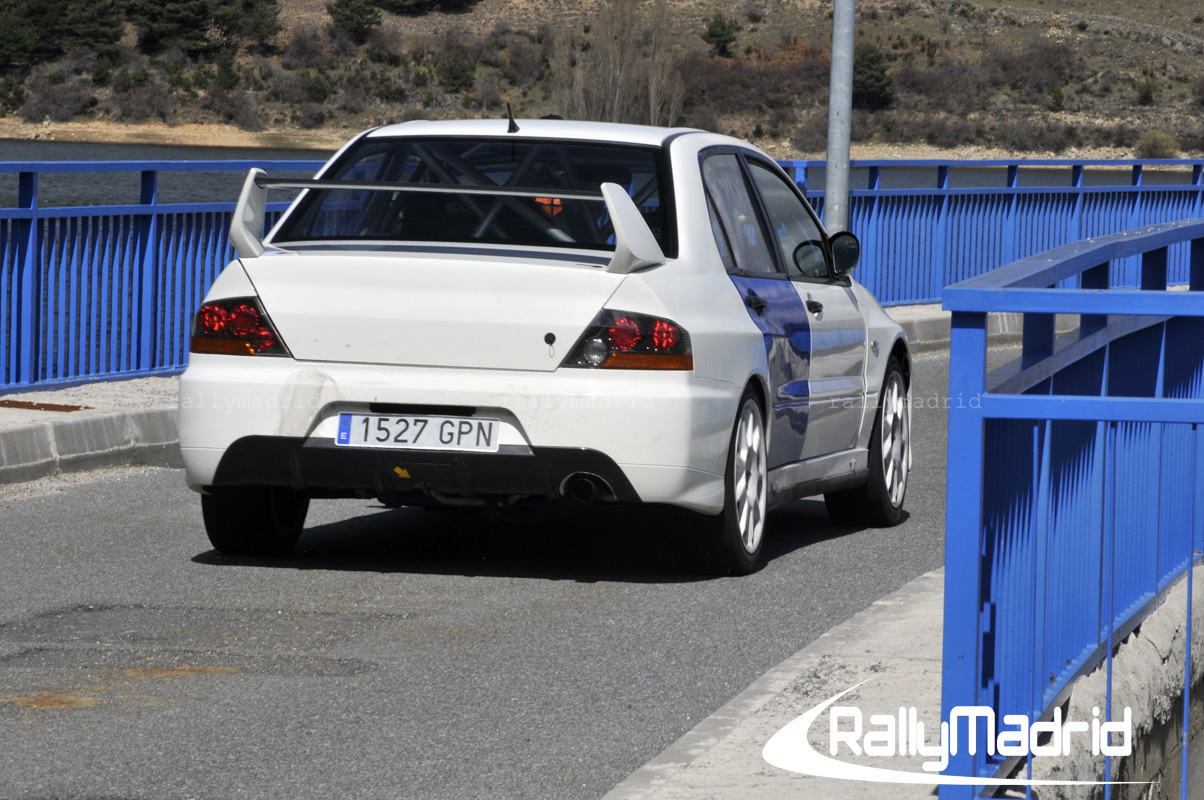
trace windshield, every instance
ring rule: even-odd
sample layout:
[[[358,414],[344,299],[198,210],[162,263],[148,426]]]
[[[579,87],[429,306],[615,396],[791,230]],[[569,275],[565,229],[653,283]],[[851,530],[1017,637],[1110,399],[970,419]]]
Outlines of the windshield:
[[[663,190],[667,186],[661,148],[531,139],[432,139],[401,137],[397,138],[365,138],[347,151],[321,179],[370,183],[411,184],[415,190],[373,190],[366,188],[310,189],[273,238],[275,243],[329,240],[369,240],[507,244],[613,250],[613,228],[599,190],[602,183],[616,183],[628,191],[667,256],[675,254],[670,201]],[[516,190],[513,194],[481,193],[480,188]],[[416,191],[423,185],[435,185],[452,191]],[[456,186],[475,187],[474,192],[455,192]]]

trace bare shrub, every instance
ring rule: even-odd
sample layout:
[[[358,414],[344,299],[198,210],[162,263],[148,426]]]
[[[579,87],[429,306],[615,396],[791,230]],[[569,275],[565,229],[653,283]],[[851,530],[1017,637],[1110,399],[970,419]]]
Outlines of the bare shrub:
[[[326,63],[327,58],[326,49],[328,40],[324,32],[315,25],[302,25],[293,29],[288,38],[283,51],[284,60],[295,66],[306,67],[317,67]]]
[[[307,82],[303,75],[278,69],[273,66],[264,77],[265,90],[269,99],[291,105],[302,102],[306,98]]]
[[[740,57],[721,59],[695,54],[686,58],[681,64],[681,73],[686,76],[686,100],[689,105],[710,104],[732,113],[751,114],[771,108],[788,105],[803,108],[826,103],[829,80],[827,52],[821,49],[812,50],[809,44],[780,49],[768,59],[759,60]]]
[[[47,119],[56,122],[65,122],[91,108],[96,101],[89,87],[73,81],[51,81],[52,71],[38,70],[30,79],[21,112],[22,119],[27,122],[42,122]]]
[[[672,124],[680,114],[685,91],[681,75],[671,51],[668,13],[664,0],[654,0],[649,20],[643,24],[639,17],[637,0],[607,0],[589,23],[589,39],[564,31],[554,37],[552,63],[553,94],[561,114],[569,118],[622,122],[647,122],[651,124]]]
[[[452,53],[456,53],[473,62],[479,61],[483,50],[490,49],[488,43],[477,36],[462,24],[456,23],[444,29],[438,43],[440,53],[445,56]]]
[[[116,94],[113,99],[116,111],[121,119],[129,121],[139,121],[149,119],[157,119],[169,124],[175,124],[175,113],[174,104],[170,91],[162,83],[149,83],[134,87],[128,92]]]
[[[793,140],[793,145],[797,150],[807,153],[819,153],[826,152],[828,127],[827,114],[820,112],[813,112],[804,116],[796,128]]]
[[[477,80],[473,99],[482,107],[488,109],[499,107],[501,103],[500,81],[495,73],[490,72],[484,75]]]
[[[294,115],[295,122],[305,129],[310,129],[318,127],[325,122],[325,111],[319,106],[312,103],[306,103],[297,109]]]
[[[1074,142],[1066,126],[1043,124],[1031,118],[1014,118],[995,128],[991,135],[994,143],[1014,152],[1050,151],[1056,153],[1062,152]]]
[[[1150,159],[1168,159],[1176,157],[1179,153],[1179,144],[1173,136],[1160,130],[1150,129],[1142,132],[1137,144],[1136,151],[1137,158]]]
[[[400,33],[391,29],[375,28],[369,36],[368,41],[367,56],[370,61],[386,64],[392,67],[401,67],[404,63],[404,42]]]
[[[357,87],[347,87],[340,90],[335,96],[333,101],[335,106],[341,111],[352,114],[357,114],[362,113],[366,106],[367,102],[367,98],[362,90]]]
[[[509,60],[509,75],[512,83],[524,89],[530,89],[543,75],[541,51],[538,46],[525,37],[515,37],[507,49]]]
[[[218,115],[225,121],[244,130],[255,131],[263,130],[265,126],[261,110],[252,97],[247,92],[239,90],[227,91],[219,87],[211,90],[206,96],[202,104],[207,109]]]
[[[1019,50],[1001,46],[991,47],[982,55],[983,66],[996,69],[1002,81],[1018,89],[1027,89],[1031,92],[1043,96],[1048,94],[1054,87],[1064,85],[1069,78],[1074,62],[1074,51],[1064,43],[1041,40],[1033,40]]]

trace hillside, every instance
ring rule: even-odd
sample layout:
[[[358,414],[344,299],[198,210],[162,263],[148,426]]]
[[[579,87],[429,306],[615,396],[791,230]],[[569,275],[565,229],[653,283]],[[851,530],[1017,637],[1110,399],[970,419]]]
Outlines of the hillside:
[[[101,123],[157,123],[180,127],[221,123],[279,138],[300,131],[308,141],[338,141],[350,130],[413,118],[499,116],[509,101],[517,116],[557,115],[693,125],[755,139],[780,157],[822,154],[825,134],[831,4],[810,0],[740,0],[735,6],[722,0],[664,0],[660,18],[650,0],[480,0],[463,13],[398,16],[387,12],[363,44],[329,34],[325,0],[279,0],[280,33],[266,53],[244,43],[229,64],[187,55],[176,46],[149,58],[138,51],[132,30],[121,42],[120,59],[99,76],[96,55],[77,51],[23,74],[4,77],[0,97],[9,113],[0,130],[11,135],[51,135],[59,123],[74,123],[80,131]],[[1204,153],[1204,67],[1204,7],[1159,0],[1137,7],[1115,0],[1015,0],[1007,7],[952,0],[858,0],[858,58],[872,79],[854,114],[854,143],[890,148],[916,144],[945,148],[976,146],[1023,154],[1070,154],[1089,149],[1116,155],[1163,157]],[[739,27],[726,58],[700,37],[716,12],[729,14]],[[17,120],[42,127],[22,129]]]

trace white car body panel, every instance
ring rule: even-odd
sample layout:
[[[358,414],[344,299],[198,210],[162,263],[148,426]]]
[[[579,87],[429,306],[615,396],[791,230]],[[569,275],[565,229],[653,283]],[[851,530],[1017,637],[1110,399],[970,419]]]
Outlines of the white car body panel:
[[[472,415],[502,420],[502,448],[515,455],[550,448],[597,451],[615,462],[641,502],[667,503],[712,515],[724,507],[724,476],[734,417],[747,387],[756,386],[772,417],[772,392],[767,342],[725,269],[714,242],[699,167],[699,152],[710,146],[753,147],[719,134],[632,126],[519,120],[522,137],[660,146],[668,139],[678,250],[662,264],[624,274],[605,271],[612,254],[598,250],[381,242],[276,242],[284,217],[266,238],[263,255],[232,264],[216,279],[205,301],[256,296],[290,352],[289,358],[194,354],[180,384],[180,442],[189,486],[201,492],[216,483],[223,457],[248,437],[280,437],[330,449],[339,413],[369,413],[371,405],[469,408]],[[864,288],[852,280],[848,285],[795,283],[800,299],[845,297],[844,323],[860,326],[862,341],[828,342],[832,357],[819,371],[802,458],[771,473],[772,488],[785,496],[800,485],[831,486],[865,472],[869,440],[886,363],[895,347],[906,349],[905,335]],[[678,323],[691,337],[693,370],[680,371],[575,368],[560,365],[602,308],[647,315]],[[404,136],[503,137],[504,122],[482,121],[413,122],[371,130],[352,141]],[[386,462],[400,466],[423,459],[412,451],[388,451]]]
[[[598,264],[578,263],[568,259],[544,260],[536,252],[507,249],[495,256],[481,255],[470,258],[435,248],[399,252],[384,247],[352,253],[327,250],[259,257],[243,265],[293,356],[301,360],[469,368],[553,371],[624,278],[605,271]],[[549,347],[544,340],[552,332],[560,347]]]

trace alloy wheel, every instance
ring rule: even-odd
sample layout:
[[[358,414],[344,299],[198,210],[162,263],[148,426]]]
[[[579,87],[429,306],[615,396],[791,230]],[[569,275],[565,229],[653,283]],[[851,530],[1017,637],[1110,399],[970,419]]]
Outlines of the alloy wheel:
[[[883,472],[887,496],[891,505],[897,508],[901,505],[905,493],[909,464],[909,409],[902,378],[898,372],[892,372],[883,400],[881,416],[881,451]]]
[[[763,534],[767,501],[767,457],[764,430],[760,415],[753,403],[749,402],[743,407],[737,432],[734,453],[734,495],[737,526],[744,549],[751,554],[757,552]]]

